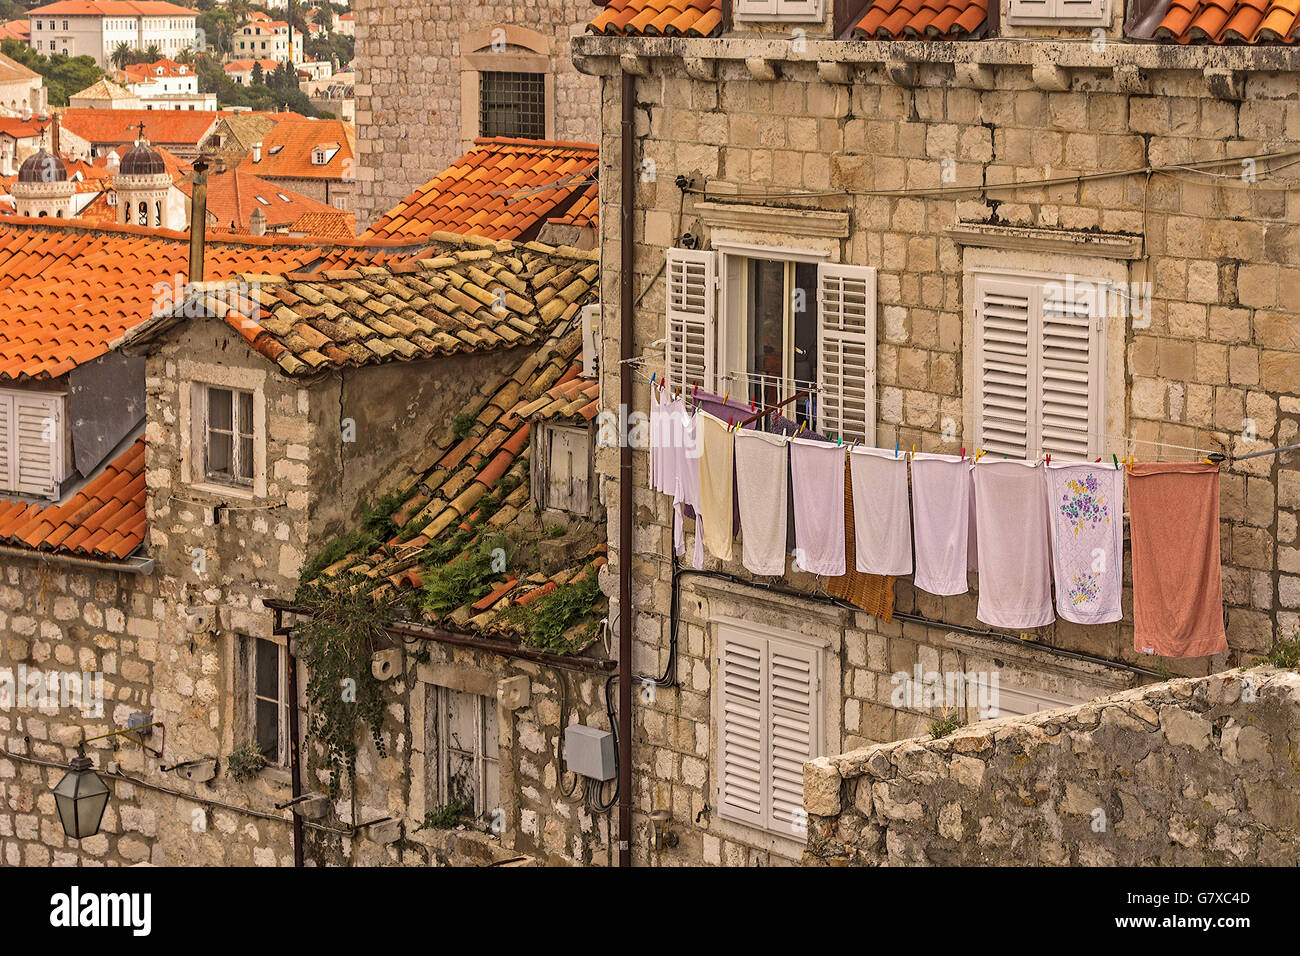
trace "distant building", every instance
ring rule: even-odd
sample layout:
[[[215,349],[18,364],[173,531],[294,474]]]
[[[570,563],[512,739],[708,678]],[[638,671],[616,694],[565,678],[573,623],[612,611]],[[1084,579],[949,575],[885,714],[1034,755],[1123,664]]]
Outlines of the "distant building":
[[[197,74],[189,66],[165,58],[152,63],[130,65],[116,75],[125,81],[126,89],[140,97],[142,107],[146,109],[201,110],[215,111],[218,105],[216,93],[200,93]]]
[[[196,11],[159,0],[60,0],[31,11],[29,15],[31,47],[43,54],[59,53],[70,56],[90,55],[101,68],[109,68],[113,51],[123,42],[133,49],[145,50],[155,46],[163,55],[172,56],[185,49],[197,47]]]
[[[38,114],[47,109],[47,94],[41,77],[33,71],[0,53],[0,116],[22,116],[25,111]]]
[[[106,78],[101,78],[91,86],[69,97],[69,108],[122,110],[137,110],[142,108],[140,97]]]
[[[239,59],[255,58],[272,60],[278,63],[289,62],[299,63],[303,62],[302,37],[300,33],[295,32],[291,40],[289,23],[282,21],[273,21],[265,19],[254,19],[242,26],[232,40],[232,57]]]
[[[70,109],[60,115],[61,152],[67,156],[90,159],[103,156],[115,149],[120,155],[135,142],[139,133],[138,123],[145,122],[144,136],[154,145],[163,147],[188,162],[198,155],[199,145],[217,125],[218,113],[209,111]]]
[[[275,60],[265,59],[257,60],[237,60],[224,64],[223,69],[227,76],[236,83],[242,85],[249,85],[253,82],[254,68],[256,64],[260,64],[264,75],[268,75],[276,69],[279,65]]]
[[[351,200],[355,185],[355,140],[352,126],[339,120],[323,120],[294,117],[281,120],[240,164],[240,168],[272,183],[286,187],[341,210],[351,211]]]

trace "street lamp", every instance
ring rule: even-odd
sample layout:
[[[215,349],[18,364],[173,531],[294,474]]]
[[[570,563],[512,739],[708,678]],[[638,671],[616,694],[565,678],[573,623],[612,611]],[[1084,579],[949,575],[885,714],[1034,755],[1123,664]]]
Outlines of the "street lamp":
[[[78,746],[78,756],[71,761],[69,770],[53,789],[57,810],[65,833],[68,837],[78,840],[94,836],[98,832],[106,808],[110,790],[92,768],[92,761],[85,755],[84,747]]]

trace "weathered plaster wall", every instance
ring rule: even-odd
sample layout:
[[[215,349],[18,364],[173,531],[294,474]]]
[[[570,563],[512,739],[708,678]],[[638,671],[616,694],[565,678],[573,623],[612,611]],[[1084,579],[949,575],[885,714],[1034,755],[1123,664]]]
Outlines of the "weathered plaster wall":
[[[432,3],[386,0],[357,0],[356,110],[358,181],[352,204],[362,229],[462,155],[475,133],[462,127],[462,56],[472,52],[464,47],[465,38],[499,26],[517,26],[542,34],[548,43],[547,70],[554,78],[554,139],[592,143],[600,130],[598,82],[575,71],[569,53],[569,41],[599,12],[586,0],[482,0],[469,4],[447,0]],[[512,46],[510,52],[532,53]]]
[[[619,216],[620,103],[616,53],[645,53],[637,89],[637,160],[654,159],[656,174],[636,183],[634,293],[639,300],[630,352],[651,357],[635,385],[635,411],[648,412],[648,379],[663,351],[663,251],[686,231],[710,241],[710,230],[672,182],[677,174],[737,187],[848,191],[800,203],[850,213],[849,238],[835,244],[838,261],[878,268],[877,444],[958,453],[970,422],[963,382],[968,356],[963,270],[974,257],[944,231],[958,220],[1145,235],[1149,261],[1108,261],[1128,280],[1154,282],[1150,327],[1116,329],[1110,358],[1118,363],[1116,433],[1147,442],[1245,452],[1293,442],[1300,431],[1300,358],[1291,249],[1300,235],[1300,215],[1278,190],[1246,188],[1237,178],[1177,176],[1125,177],[979,196],[867,196],[865,191],[940,187],[948,167],[957,186],[1055,177],[1289,148],[1287,119],[1300,92],[1294,73],[1247,73],[1240,87],[1209,82],[1195,51],[1127,49],[1159,66],[1132,75],[1109,67],[1123,59],[1113,45],[1091,54],[1077,43],[1060,53],[998,43],[987,64],[959,79],[933,43],[916,71],[881,66],[890,44],[815,44],[778,67],[776,81],[754,81],[743,56],[789,56],[771,44],[730,41],[713,80],[689,78],[679,57],[718,55],[708,43],[580,39],[575,50],[587,69],[612,69],[602,86],[603,217]],[[1230,652],[1217,658],[1154,662],[1133,652],[1130,582],[1124,593],[1125,618],[1118,624],[1085,628],[1061,622],[1033,633],[1034,642],[1174,674],[1205,675],[1257,653],[1300,622],[1300,456],[1254,458],[1222,473],[1223,578]],[[703,763],[716,745],[707,707],[709,674],[716,665],[711,625],[689,578],[684,580],[677,675],[684,686],[636,709],[637,849],[645,853],[645,812],[668,804],[684,836],[680,861],[767,862],[761,834],[729,840],[699,808],[715,802],[716,781]],[[917,734],[938,714],[898,712],[890,703],[890,675],[920,662],[943,672],[964,663],[945,625],[984,629],[975,618],[976,592],[950,599],[923,594],[905,578],[896,586],[896,610],[936,621],[826,625],[843,636],[841,737],[880,741]],[[667,660],[671,584],[669,503],[646,488],[647,455],[634,453],[633,607],[638,673],[659,673]],[[598,456],[609,499],[611,549],[618,541],[617,447]],[[603,393],[618,395],[619,347],[616,321],[605,322]],[[619,236],[605,240],[602,301],[620,301]],[[1048,657],[1003,659],[1049,689],[1058,678]],[[1123,687],[1110,673],[1083,675],[1071,693],[1085,698]],[[851,85],[819,80],[817,60],[846,62]],[[1185,460],[1191,453],[1138,443],[1136,459]],[[806,236],[752,231],[749,241],[800,247]],[[732,584],[734,600],[761,620],[756,590]],[[819,582],[789,570],[780,584],[811,595]],[[1089,59],[1092,66],[1066,70],[1035,63]],[[742,568],[708,559],[705,565],[747,579]],[[944,440],[943,419],[959,422],[957,440]],[[1255,443],[1243,440],[1247,418],[1254,425]]]
[[[1300,856],[1300,674],[1261,668],[1152,685],[1071,709],[968,727],[940,740],[906,740],[816,760],[805,767],[805,806],[810,815],[807,863],[841,865],[1295,865]]]

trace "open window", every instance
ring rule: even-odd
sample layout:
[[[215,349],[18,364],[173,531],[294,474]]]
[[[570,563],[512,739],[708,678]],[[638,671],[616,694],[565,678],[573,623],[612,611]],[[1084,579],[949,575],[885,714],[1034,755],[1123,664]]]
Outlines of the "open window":
[[[501,806],[498,740],[498,710],[496,699],[437,685],[427,685],[425,708],[425,746],[427,773],[426,805],[430,808],[460,803],[468,808],[477,817],[491,814]]]
[[[262,638],[246,637],[244,643],[247,717],[251,740],[271,765],[284,767],[289,763],[288,736],[287,652],[283,645]]]
[[[666,320],[667,379],[677,389],[688,389],[696,384],[767,408],[795,398],[784,409],[785,415],[824,434],[875,444],[876,272],[872,268],[826,263],[822,255],[791,250],[756,248],[722,253],[669,248]]]

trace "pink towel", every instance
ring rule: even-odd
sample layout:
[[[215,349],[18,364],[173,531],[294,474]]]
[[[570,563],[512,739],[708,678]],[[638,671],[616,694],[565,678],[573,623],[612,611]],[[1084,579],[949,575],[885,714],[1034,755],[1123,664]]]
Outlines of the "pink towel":
[[[913,569],[907,460],[887,450],[866,448],[852,450],[850,457],[854,510],[856,571],[885,576],[911,575]]]
[[[1016,629],[1043,626],[1054,622],[1046,486],[1043,467],[1033,462],[1003,460],[981,463],[974,467],[978,537],[979,595],[976,619],[992,626]]]
[[[671,471],[671,477],[665,480],[674,498],[674,544],[677,555],[684,555],[684,508],[689,506],[696,517],[696,529],[693,568],[703,568],[703,530],[699,519],[700,507],[700,485],[698,425],[697,416],[686,412],[684,401],[678,400],[674,405],[671,427],[676,438],[666,448],[665,467]]]
[[[736,490],[740,510],[742,534],[742,561],[747,570],[759,575],[784,575],[786,566],[786,547],[789,476],[787,441],[784,437],[742,428],[735,432],[735,456]]]
[[[916,561],[914,583],[917,588],[938,595],[945,596],[968,593],[967,571],[971,564],[970,541],[972,500],[970,462],[958,456],[917,453],[911,459],[913,499],[912,503],[913,535]]]
[[[1099,464],[1073,464],[1050,465],[1046,470],[1057,615],[1063,619],[1080,624],[1102,624],[1120,620],[1123,570],[1123,470]]]
[[[844,519],[845,495],[845,448],[834,443],[801,439],[790,439],[791,482],[793,491],[796,549],[796,568],[814,574],[840,577],[846,573],[845,527]]]
[[[1217,466],[1202,463],[1138,464],[1132,466],[1129,482],[1130,522],[1132,549],[1135,650],[1141,653],[1175,657],[1200,657],[1228,651],[1224,627],[1220,545],[1220,474]]]

